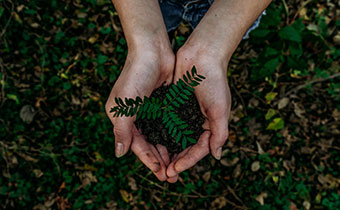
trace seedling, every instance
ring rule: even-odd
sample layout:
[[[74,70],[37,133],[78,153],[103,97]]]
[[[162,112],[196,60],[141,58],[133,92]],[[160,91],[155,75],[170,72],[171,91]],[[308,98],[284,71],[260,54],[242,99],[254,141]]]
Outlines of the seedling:
[[[183,150],[185,149],[188,141],[192,143],[196,143],[196,140],[190,136],[195,132],[187,129],[189,125],[179,117],[176,112],[176,108],[180,108],[180,104],[184,104],[194,92],[194,87],[198,86],[205,78],[204,76],[198,74],[195,65],[191,70],[191,74],[188,70],[183,76],[183,79],[179,79],[176,84],[172,84],[166,96],[162,101],[158,98],[144,96],[144,99],[136,96],[136,99],[128,98],[123,99],[116,97],[114,100],[117,105],[111,108],[110,112],[113,113],[113,117],[118,117],[122,116],[131,117],[136,115],[136,119],[152,119],[161,118],[163,123],[168,130],[168,134],[175,139],[176,143],[181,141]]]

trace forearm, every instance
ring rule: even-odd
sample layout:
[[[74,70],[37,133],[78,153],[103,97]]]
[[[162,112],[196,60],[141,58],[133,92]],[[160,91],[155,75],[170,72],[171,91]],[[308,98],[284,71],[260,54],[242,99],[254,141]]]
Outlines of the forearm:
[[[150,43],[162,45],[168,45],[168,37],[165,25],[162,16],[158,1],[156,0],[112,0],[113,3],[119,15],[127,42],[129,48],[144,45],[149,45]]]
[[[244,34],[263,11],[269,4],[272,0],[215,0],[214,2],[187,42],[190,43],[190,39],[194,39],[193,43],[197,46],[197,42],[200,42],[201,48],[217,49],[213,53],[229,58],[236,49]]]

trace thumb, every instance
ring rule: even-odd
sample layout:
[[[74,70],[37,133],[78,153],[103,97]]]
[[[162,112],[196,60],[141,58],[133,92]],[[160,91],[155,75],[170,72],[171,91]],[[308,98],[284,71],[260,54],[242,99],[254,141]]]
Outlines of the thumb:
[[[132,140],[132,135],[133,120],[125,117],[121,117],[117,119],[116,119],[114,123],[114,130],[113,128],[115,139],[115,154],[117,158],[121,157],[127,153],[130,147]]]
[[[211,131],[210,142],[210,149],[213,156],[218,160],[220,160],[222,153],[222,147],[225,143],[227,139],[229,134],[228,129],[228,121],[224,118],[225,119],[215,120],[217,121],[213,120],[210,124]]]

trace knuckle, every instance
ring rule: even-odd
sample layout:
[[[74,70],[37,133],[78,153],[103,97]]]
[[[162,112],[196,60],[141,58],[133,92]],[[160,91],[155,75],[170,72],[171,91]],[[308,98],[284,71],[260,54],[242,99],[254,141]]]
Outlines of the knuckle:
[[[120,139],[125,136],[126,132],[126,130],[124,129],[122,129],[122,127],[118,125],[115,125],[113,131],[114,129],[114,133],[115,137]]]
[[[166,175],[161,175],[157,177],[159,180],[159,181],[163,182],[167,180],[167,179]]]
[[[224,141],[228,139],[227,138],[229,137],[229,132],[230,131],[226,130],[222,133],[221,139]]]

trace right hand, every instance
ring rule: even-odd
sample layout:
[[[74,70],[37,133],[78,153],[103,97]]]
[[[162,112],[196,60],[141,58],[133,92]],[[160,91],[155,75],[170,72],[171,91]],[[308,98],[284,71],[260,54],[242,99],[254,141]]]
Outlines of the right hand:
[[[132,150],[136,155],[156,176],[161,181],[167,180],[166,169],[170,162],[169,155],[165,146],[159,145],[154,146],[146,141],[146,138],[136,128],[134,123],[135,117],[117,117],[113,118],[113,114],[109,112],[115,105],[114,97],[131,98],[150,96],[152,91],[164,84],[168,85],[172,83],[174,67],[175,65],[175,57],[170,47],[162,47],[152,50],[150,49],[155,48],[151,45],[141,49],[129,51],[127,57],[124,67],[110,94],[105,107],[107,115],[110,119],[114,126],[115,146],[116,156],[120,157],[126,154],[131,146]]]

